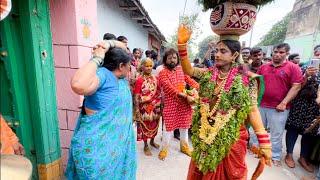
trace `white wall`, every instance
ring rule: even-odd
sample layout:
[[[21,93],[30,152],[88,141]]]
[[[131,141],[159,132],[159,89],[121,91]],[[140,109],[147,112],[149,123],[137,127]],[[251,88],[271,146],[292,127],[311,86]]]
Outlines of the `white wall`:
[[[128,11],[123,11],[125,10],[120,9],[118,4],[116,1],[118,0],[98,0],[97,3],[98,14],[97,12],[98,19],[99,35],[102,41],[104,33],[108,32],[118,36],[122,35],[128,38],[128,45],[131,51],[136,47],[141,48],[145,51],[148,49],[148,32],[139,25],[136,21],[131,19]]]

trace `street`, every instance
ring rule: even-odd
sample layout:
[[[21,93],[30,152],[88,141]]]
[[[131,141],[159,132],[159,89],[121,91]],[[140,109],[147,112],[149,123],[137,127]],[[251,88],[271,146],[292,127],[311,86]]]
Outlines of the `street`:
[[[190,158],[180,152],[179,140],[172,139],[168,157],[163,161],[159,161],[158,156],[159,150],[152,148],[151,149],[153,156],[148,157],[144,155],[143,150],[143,142],[137,142],[138,163],[137,176],[137,180],[185,180],[187,176],[188,169]],[[301,177],[311,177],[315,175],[304,170],[297,161],[300,151],[300,141],[301,137],[299,137],[296,144],[294,151],[294,158],[296,163],[296,167],[292,169],[287,167],[283,160],[282,163],[282,167],[266,167],[259,180],[298,180],[303,178]],[[251,177],[258,163],[258,159],[254,157],[254,155],[247,153],[248,179]],[[160,129],[155,142],[161,145],[161,131]],[[283,158],[285,155],[285,142],[283,138]]]

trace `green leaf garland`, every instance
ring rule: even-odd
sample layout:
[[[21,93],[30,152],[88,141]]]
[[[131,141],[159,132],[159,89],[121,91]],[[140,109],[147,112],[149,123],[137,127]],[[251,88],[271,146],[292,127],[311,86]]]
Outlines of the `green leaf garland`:
[[[251,100],[249,94],[249,87],[244,85],[242,81],[242,75],[238,74],[234,78],[231,88],[228,92],[223,92],[221,97],[221,101],[218,107],[218,111],[224,111],[226,112],[232,108],[237,110],[236,112],[225,125],[218,133],[213,142],[210,144],[205,143],[199,136],[199,131],[201,127],[201,121],[200,104],[197,105],[195,112],[193,116],[192,129],[193,134],[191,138],[194,149],[192,154],[192,158],[197,164],[198,168],[201,172],[205,173],[209,171],[215,171],[216,168],[226,156],[229,152],[231,147],[239,138],[240,128],[244,123],[250,111],[251,104]],[[215,86],[215,82],[211,80],[212,74],[211,72],[207,72],[200,81],[200,89],[199,94],[201,98],[210,99],[214,96],[213,94]]]

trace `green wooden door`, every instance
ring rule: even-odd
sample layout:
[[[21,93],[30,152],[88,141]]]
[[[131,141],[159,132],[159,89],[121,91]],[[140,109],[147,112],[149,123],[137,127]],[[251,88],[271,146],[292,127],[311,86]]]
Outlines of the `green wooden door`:
[[[11,13],[4,20],[0,21],[0,79],[1,83],[0,90],[0,111],[18,136],[26,151],[26,156],[32,161],[33,167],[33,179],[38,179],[38,167],[47,165],[60,159],[61,154],[60,149],[55,90],[55,82],[53,56],[49,16],[49,1],[45,0],[13,0]],[[42,168],[40,173],[41,175],[50,173],[46,168]]]
[[[36,159],[35,148],[32,129],[31,127],[32,121],[30,114],[32,108],[28,99],[27,83],[26,78],[28,76],[25,69],[28,58],[24,56],[23,47],[20,40],[23,38],[23,33],[21,29],[21,13],[17,7],[16,1],[13,1],[12,11],[7,18],[0,22],[0,73],[0,78],[1,82],[0,93],[1,100],[0,107],[0,111],[9,125],[18,136],[26,151],[26,155],[31,161],[34,167],[36,167],[37,162]],[[33,168],[33,179],[37,178],[37,169],[38,168]]]

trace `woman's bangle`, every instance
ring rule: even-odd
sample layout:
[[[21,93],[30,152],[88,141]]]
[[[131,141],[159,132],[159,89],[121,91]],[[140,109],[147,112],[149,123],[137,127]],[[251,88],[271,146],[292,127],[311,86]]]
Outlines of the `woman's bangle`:
[[[98,67],[102,66],[104,60],[102,60],[104,59],[98,56],[94,55],[93,56],[90,60],[91,62],[92,60],[95,64],[96,62],[96,64]]]

